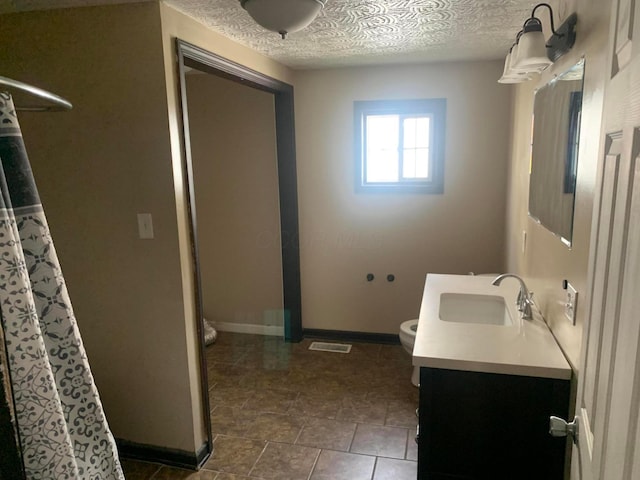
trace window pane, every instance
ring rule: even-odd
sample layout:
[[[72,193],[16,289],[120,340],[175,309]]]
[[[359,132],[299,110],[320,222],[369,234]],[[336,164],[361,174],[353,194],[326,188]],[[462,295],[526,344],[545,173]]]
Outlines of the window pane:
[[[403,137],[404,142],[403,144],[405,148],[415,148],[416,144],[416,118],[407,118],[403,120],[404,139]]]
[[[430,141],[429,137],[430,133],[430,117],[412,117],[410,118],[405,118],[403,122],[404,136],[404,148],[428,148]]]
[[[394,182],[398,181],[398,152],[399,130],[399,115],[368,115],[366,118],[366,137],[367,141],[366,160],[366,182]]]
[[[403,178],[416,178],[416,160],[415,155],[416,151],[413,149],[405,149],[403,153]]]
[[[403,154],[403,177],[409,179],[425,179],[429,177],[429,149],[419,148],[417,149],[404,149]]]
[[[429,178],[429,148],[420,148],[415,151],[416,167],[416,178]]]
[[[367,145],[369,149],[376,150],[388,150],[393,149],[397,150],[398,142],[399,119],[398,115],[369,115],[366,117],[367,137]]]
[[[378,151],[370,152],[367,159],[366,182],[398,182],[398,153],[396,149],[395,151]]]

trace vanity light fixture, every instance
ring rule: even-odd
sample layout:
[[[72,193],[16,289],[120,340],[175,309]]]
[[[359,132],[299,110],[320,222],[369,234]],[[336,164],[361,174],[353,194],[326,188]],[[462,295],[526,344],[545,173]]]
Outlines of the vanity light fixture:
[[[284,40],[288,33],[292,33],[300,30],[308,26],[317,16],[325,5],[327,0],[240,0],[241,5],[257,23],[268,30],[279,33]]]
[[[518,83],[530,79],[532,74],[541,72],[570,50],[574,44],[576,38],[575,27],[577,23],[577,13],[571,14],[556,31],[553,19],[553,11],[550,5],[546,3],[540,3],[533,8],[531,15],[525,22],[521,31],[517,34],[516,39],[505,61],[505,68],[502,76],[498,81],[502,83]],[[536,10],[541,7],[546,7],[549,12],[552,35],[546,42],[543,33],[541,20],[535,16]]]
[[[515,71],[512,67],[513,62],[514,58],[518,55],[518,45],[516,42],[511,48],[505,60],[505,64],[502,76],[497,82],[505,84],[510,84],[521,83],[529,80],[533,77],[527,72],[521,72]]]

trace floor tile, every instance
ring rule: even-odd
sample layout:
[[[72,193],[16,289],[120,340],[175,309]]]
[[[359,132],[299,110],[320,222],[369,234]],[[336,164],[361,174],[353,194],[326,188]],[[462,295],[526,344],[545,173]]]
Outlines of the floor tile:
[[[320,418],[308,417],[304,426],[295,444],[325,449],[343,451],[348,451],[356,429],[355,423]]]
[[[350,421],[360,423],[377,424],[384,425],[387,409],[387,402],[383,400],[378,401],[350,398],[344,398],[341,409],[338,413],[336,418],[339,420]]]
[[[410,384],[411,359],[399,345],[379,345],[354,342],[350,354],[308,351],[312,339],[306,339],[297,344],[287,344],[281,338],[220,332],[214,348],[207,347],[206,359],[209,378],[213,431],[218,435],[214,443],[214,454],[205,467],[207,478],[217,473],[215,480],[316,480],[324,478],[332,480],[386,478],[403,479],[404,472],[416,464],[410,460],[417,458],[417,449],[414,443],[418,390]],[[152,466],[153,472],[180,480],[191,472]],[[150,480],[145,470],[141,475],[127,480]],[[391,457],[402,462],[393,463],[379,457]]]
[[[418,406],[418,404],[407,399],[405,400],[390,400],[388,406],[387,413],[385,421],[385,425],[390,426],[395,426],[409,428],[415,428],[418,422],[418,418],[415,413]]]
[[[379,457],[376,462],[375,471],[373,480],[415,480],[417,477],[417,463],[412,461],[400,460]]]
[[[253,368],[260,368],[268,370],[288,370],[292,363],[292,355],[289,348],[275,348],[271,349],[257,349],[249,352],[238,361],[238,365]]]
[[[217,480],[218,476],[218,472],[203,470],[197,471],[174,468],[163,466],[156,475],[153,476],[152,480]],[[128,476],[126,480],[129,480]]]
[[[408,434],[408,430],[402,428],[360,424],[357,428],[350,451],[356,453],[404,459]]]
[[[211,470],[236,474],[241,475],[247,475],[265,448],[266,442],[262,441],[243,438],[230,437],[219,435],[214,442],[213,446],[214,451],[211,457],[206,463],[205,468]]]
[[[309,480],[370,480],[372,475],[376,457],[370,456],[323,450],[320,455]]]
[[[256,477],[250,477],[242,475],[237,475],[225,473],[219,473],[217,477],[215,477],[215,480],[255,480]]]
[[[211,425],[213,433],[231,436],[243,436],[249,425],[257,416],[257,412],[248,411],[239,407],[218,406],[211,413]]]
[[[363,359],[369,361],[373,361],[377,360],[380,354],[381,346],[382,345],[370,343],[352,343],[352,347],[350,353],[347,355],[350,355],[352,359],[356,360]]]
[[[218,386],[215,385],[209,389],[209,393],[210,405],[217,407],[223,406],[238,407],[242,407],[251,396],[251,392],[246,389],[241,387],[238,385],[226,385],[222,384]]]
[[[220,385],[229,386],[237,386],[247,370],[242,368],[220,363],[208,363],[207,369],[207,373],[209,385],[222,386]]]
[[[408,461],[409,460],[417,461],[418,451],[418,447],[416,441],[415,442],[416,431],[415,429],[411,430],[410,428],[408,436],[407,447],[405,457]]]
[[[315,463],[320,451],[313,448],[294,445],[275,443],[269,443],[262,454],[254,467],[250,472],[250,476],[273,480],[307,480]]]
[[[259,391],[255,391],[244,407],[247,410],[252,410],[257,412],[274,413],[286,413],[297,397],[297,393],[295,392],[284,390],[263,390]]]
[[[121,465],[127,480],[149,480],[154,474],[160,470],[161,465],[151,463],[125,459],[121,459]]]
[[[339,394],[329,398],[318,395],[305,393],[301,393],[296,399],[290,408],[288,413],[293,414],[326,418],[331,419],[335,418],[342,405],[342,399]]]
[[[411,376],[412,370],[410,369],[401,371],[393,370],[385,372],[380,372],[380,375],[369,386],[367,397],[370,400],[393,400],[418,399],[418,389],[411,384]]]
[[[215,358],[216,363],[230,364],[234,364],[249,353],[249,348],[244,346],[226,345],[213,344],[211,347],[211,358]]]
[[[296,388],[298,391],[309,394],[321,394],[325,393],[336,396],[348,389],[350,385],[349,379],[341,377],[330,370],[325,370],[321,368],[302,372],[296,371],[292,371],[289,376],[289,388]]]
[[[293,444],[296,440],[302,429],[305,422],[302,417],[280,414],[264,413],[258,415],[248,428],[245,436],[251,438],[269,441],[289,443]]]
[[[403,364],[407,364],[407,359],[411,359],[411,355],[402,348],[400,348],[396,345],[381,345],[380,347],[379,360],[382,362],[395,362]]]
[[[290,390],[288,383],[289,370],[265,369],[256,370],[256,374],[253,376],[252,383],[253,391],[264,390]]]

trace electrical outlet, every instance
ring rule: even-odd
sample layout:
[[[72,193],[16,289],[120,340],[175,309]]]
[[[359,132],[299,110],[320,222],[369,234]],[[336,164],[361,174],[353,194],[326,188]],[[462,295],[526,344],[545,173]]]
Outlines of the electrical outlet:
[[[566,294],[565,305],[565,315],[575,326],[576,320],[577,304],[578,298],[578,294],[575,288],[571,284],[567,282]]]

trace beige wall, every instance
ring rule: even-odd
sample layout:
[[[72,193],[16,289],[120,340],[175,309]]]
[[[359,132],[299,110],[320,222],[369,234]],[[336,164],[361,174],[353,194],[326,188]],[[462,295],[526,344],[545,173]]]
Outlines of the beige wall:
[[[281,315],[283,303],[277,163],[276,152],[274,95],[212,75],[204,74],[189,74],[187,78],[188,111],[196,202],[198,241],[204,312],[205,317],[216,322],[268,325],[282,325]]]
[[[574,1],[551,2],[558,16],[564,18],[573,11],[578,12],[577,42],[573,49],[537,79],[512,88],[513,100],[509,184],[507,234],[507,270],[522,274],[535,294],[535,300],[574,367],[578,368],[583,325],[587,308],[587,270],[591,222],[600,137],[606,49],[608,35],[610,2],[591,1],[580,2]],[[531,125],[534,89],[547,83],[555,74],[564,72],[578,61],[583,55],[586,59],[581,132],[580,138],[573,239],[572,248],[565,247],[560,240],[527,216]],[[562,279],[568,279],[583,297],[578,299],[577,326],[572,326],[563,314],[564,294]],[[526,252],[522,252],[522,232],[527,231]]]
[[[507,156],[507,143],[510,115],[510,91],[496,83],[503,66],[498,62],[477,62],[367,68],[353,68],[296,72],[295,101],[300,225],[303,326],[309,328],[388,333],[397,334],[400,322],[417,317],[426,273],[443,273],[494,272],[503,271]],[[445,159],[445,191],[443,195],[407,194],[355,194],[354,187],[353,100],[406,99],[412,98],[447,98],[447,116]],[[374,282],[366,283],[365,276],[370,272],[377,276]],[[387,274],[395,274],[396,282],[386,281]]]
[[[174,42],[176,36],[281,80],[291,81],[291,73],[284,67],[213,32],[162,3],[146,3],[3,15],[0,33],[2,74],[46,88],[72,100],[74,111],[61,114],[21,114],[24,135],[94,373],[114,436],[133,442],[194,452],[206,438],[200,388],[186,200],[182,170],[178,90]],[[155,240],[138,240],[136,213],[153,214]]]
[[[153,3],[27,13],[3,16],[0,34],[2,74],[37,85],[69,98],[75,108],[67,113],[20,115],[27,147],[97,384],[115,437],[130,441],[194,452],[202,443],[201,423],[193,398],[198,396],[190,383],[185,324],[171,154],[167,125],[167,110],[159,6]],[[136,213],[152,213],[156,239],[143,241],[138,238]]]
[[[2,74],[47,88],[72,100],[74,111],[62,114],[21,114],[26,141],[93,370],[114,435],[128,441],[194,452],[204,442],[204,410],[201,404],[192,275],[179,132],[180,127],[174,37],[178,37],[280,79],[290,81],[289,70],[213,32],[162,3],[146,3],[5,15],[0,32]],[[156,239],[142,241],[137,236],[136,213],[152,213]]]

